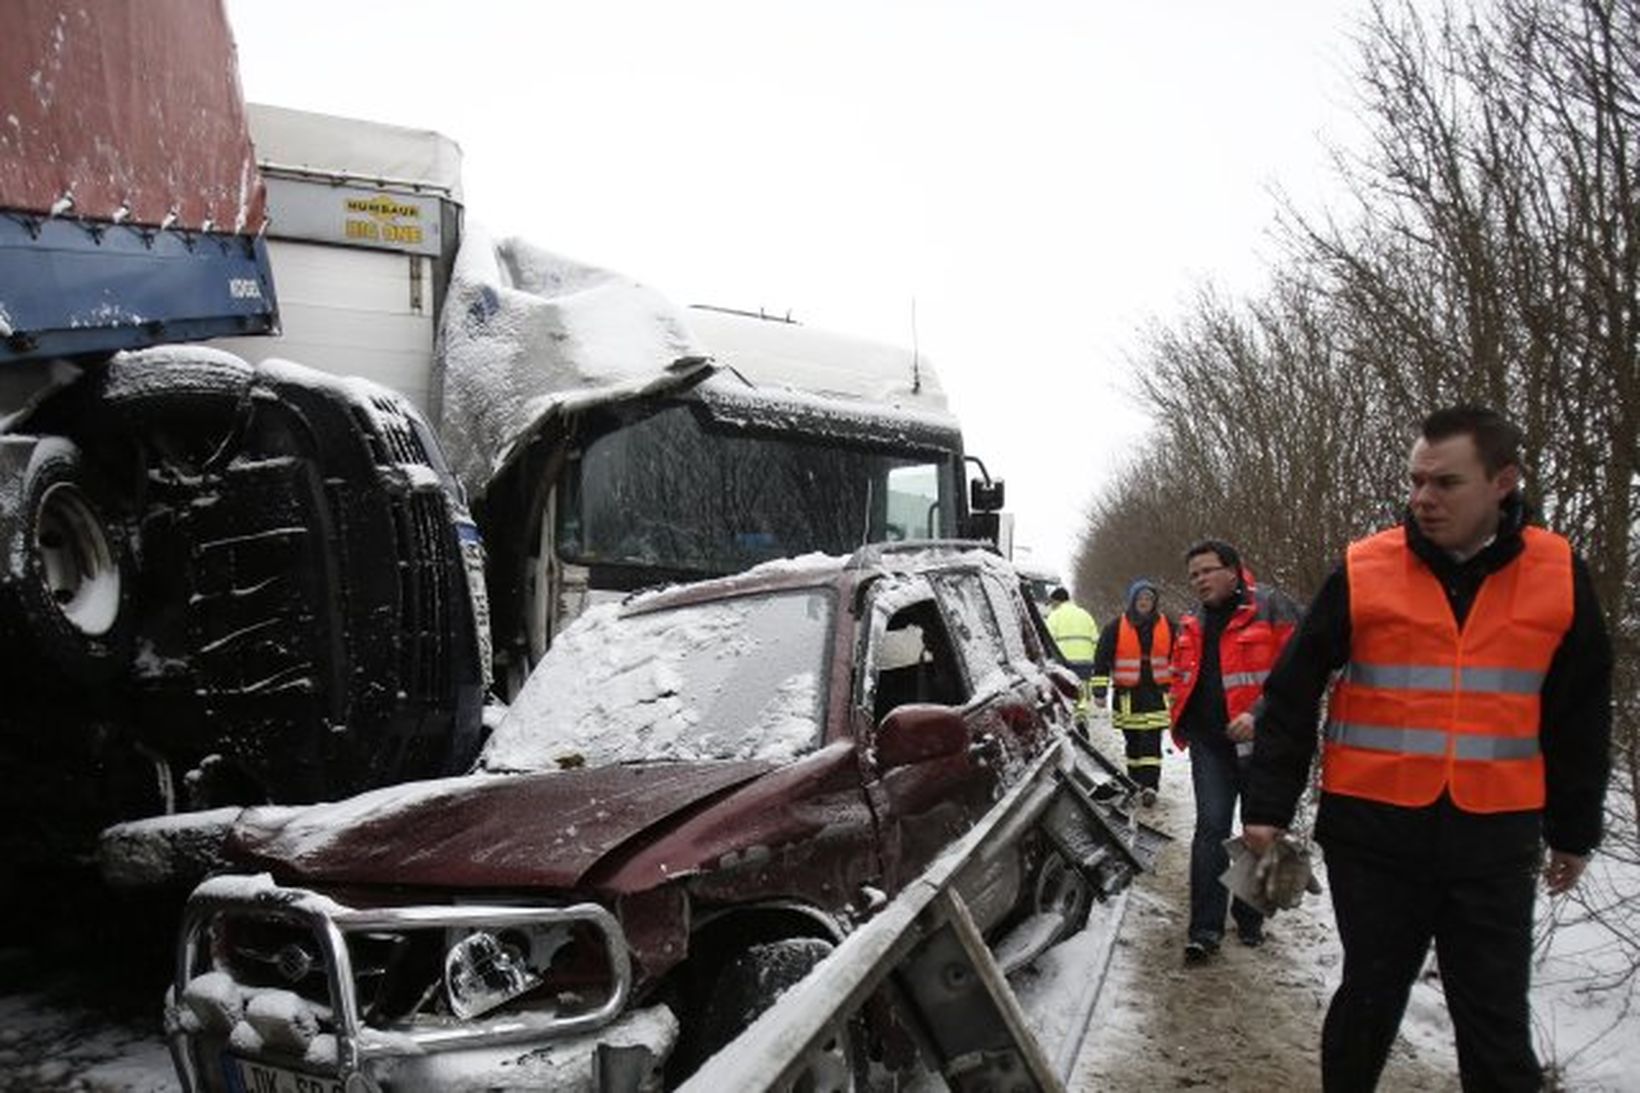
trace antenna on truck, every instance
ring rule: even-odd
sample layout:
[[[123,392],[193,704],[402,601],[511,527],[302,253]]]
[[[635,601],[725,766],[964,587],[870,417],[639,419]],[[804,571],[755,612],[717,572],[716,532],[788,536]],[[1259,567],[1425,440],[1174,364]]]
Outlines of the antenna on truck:
[[[912,365],[913,377],[912,394],[920,394],[920,359],[918,345],[916,311],[916,299],[914,295],[911,299],[911,329],[913,356]]]

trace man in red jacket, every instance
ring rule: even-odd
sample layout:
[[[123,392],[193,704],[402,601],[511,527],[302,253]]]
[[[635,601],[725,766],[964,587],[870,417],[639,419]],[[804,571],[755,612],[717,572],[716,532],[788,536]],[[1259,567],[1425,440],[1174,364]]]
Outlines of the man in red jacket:
[[[1228,909],[1243,944],[1257,947],[1264,939],[1262,913],[1238,899],[1233,901],[1219,878],[1229,864],[1223,843],[1230,835],[1238,797],[1244,792],[1247,762],[1252,750],[1254,717],[1264,682],[1299,619],[1298,607],[1282,593],[1259,588],[1231,544],[1211,538],[1193,545],[1186,554],[1187,577],[1201,604],[1182,616],[1173,647],[1171,720],[1175,744],[1189,748],[1197,815],[1190,860],[1190,919],[1184,953],[1185,964],[1201,964],[1217,953]]]
[[[1586,566],[1563,537],[1527,525],[1520,490],[1519,429],[1491,409],[1459,405],[1426,417],[1409,459],[1410,505],[1402,524],[1354,543],[1319,591],[1293,643],[1269,680],[1257,726],[1258,747],[1243,810],[1245,844],[1261,853],[1289,826],[1316,752],[1318,705],[1336,670],[1322,749],[1321,797],[1316,821],[1344,955],[1342,981],[1327,1012],[1322,1035],[1322,1081],[1328,1093],[1374,1090],[1432,940],[1456,1036],[1462,1087],[1469,1090],[1538,1090],[1543,1080],[1532,1043],[1529,990],[1534,892],[1539,873],[1551,895],[1574,886],[1600,836],[1609,756],[1612,651]]]

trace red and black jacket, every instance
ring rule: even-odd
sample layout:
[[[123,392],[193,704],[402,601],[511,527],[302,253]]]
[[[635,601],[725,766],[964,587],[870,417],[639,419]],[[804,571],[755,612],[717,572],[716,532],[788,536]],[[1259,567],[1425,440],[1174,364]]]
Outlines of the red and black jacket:
[[[1218,639],[1219,664],[1228,720],[1255,709],[1266,679],[1298,622],[1299,612],[1295,604],[1284,595],[1258,588],[1251,571],[1244,564],[1240,570],[1239,600]],[[1183,614],[1174,641],[1172,657],[1173,678],[1171,714],[1175,744],[1181,748],[1188,744],[1179,724],[1196,687],[1203,651],[1204,632],[1200,607]]]

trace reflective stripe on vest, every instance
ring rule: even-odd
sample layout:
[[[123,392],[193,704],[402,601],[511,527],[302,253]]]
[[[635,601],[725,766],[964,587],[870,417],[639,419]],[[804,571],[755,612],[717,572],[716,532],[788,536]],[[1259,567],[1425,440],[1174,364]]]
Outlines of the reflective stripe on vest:
[[[1547,674],[1541,671],[1491,667],[1469,667],[1361,664],[1352,662],[1346,668],[1344,677],[1353,682],[1380,689],[1399,690],[1438,690],[1457,689],[1474,692],[1488,691],[1516,694],[1535,694],[1540,691]]]
[[[1540,751],[1537,739],[1501,736],[1455,735],[1439,729],[1415,728],[1393,728],[1332,721],[1326,727],[1326,740],[1365,749],[1411,755],[1444,756],[1450,744],[1453,748],[1453,757],[1461,760],[1523,759],[1535,757]]]
[[[1473,813],[1542,808],[1546,792],[1540,743],[1541,691],[1550,663],[1572,620],[1572,554],[1564,538],[1539,529],[1524,529],[1522,553],[1483,580],[1460,632],[1440,582],[1407,545],[1404,528],[1395,528],[1352,544],[1346,557],[1351,619],[1351,660],[1334,686],[1325,736],[1322,785],[1325,790],[1410,807],[1426,806],[1448,791],[1457,806]]]
[[[1116,647],[1111,678],[1116,686],[1130,688],[1138,686],[1141,680],[1145,656],[1137,628],[1125,614],[1118,617]],[[1153,625],[1149,661],[1153,681],[1163,687],[1172,681],[1171,660],[1172,642],[1171,629],[1165,616],[1158,614]]]

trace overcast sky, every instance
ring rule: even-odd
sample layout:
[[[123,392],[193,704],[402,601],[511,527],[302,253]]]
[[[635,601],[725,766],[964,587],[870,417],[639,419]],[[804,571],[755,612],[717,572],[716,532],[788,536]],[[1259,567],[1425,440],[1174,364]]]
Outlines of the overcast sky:
[[[937,366],[971,451],[1007,482],[1018,542],[1054,566],[1068,562],[1086,505],[1145,428],[1144,409],[1126,395],[1143,327],[1175,318],[1204,281],[1243,292],[1260,285],[1279,188],[1305,208],[1323,201],[1330,176],[1324,142],[1349,139],[1355,128],[1349,77],[1361,0],[1199,0],[1144,4],[1108,0],[940,2],[616,0],[365,4],[300,0],[227,0],[248,100],[440,130],[462,145],[468,218],[645,281],[679,302],[767,309],[821,327],[918,346]]]

